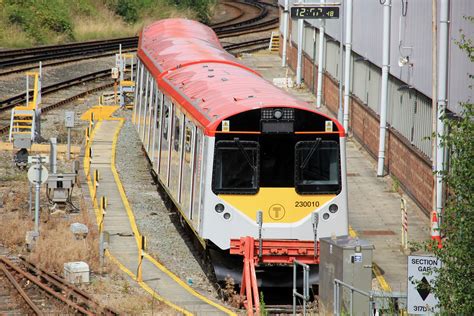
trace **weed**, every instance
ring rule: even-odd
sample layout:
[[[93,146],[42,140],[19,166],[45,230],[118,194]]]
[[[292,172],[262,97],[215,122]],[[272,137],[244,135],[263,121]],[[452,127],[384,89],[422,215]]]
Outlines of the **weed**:
[[[223,290],[223,294],[225,299],[226,299],[230,306],[237,308],[241,308],[242,307],[246,297],[239,294],[235,291],[235,283],[234,279],[229,276],[228,275],[225,279],[225,286]]]

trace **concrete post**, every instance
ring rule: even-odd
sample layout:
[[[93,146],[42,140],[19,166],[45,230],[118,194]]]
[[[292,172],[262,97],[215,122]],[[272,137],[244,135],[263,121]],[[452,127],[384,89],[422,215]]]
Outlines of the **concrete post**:
[[[383,176],[384,174],[385,146],[386,130],[386,124],[388,101],[388,78],[390,66],[390,33],[391,29],[390,25],[391,21],[391,0],[386,0],[383,4],[383,47],[382,70],[381,95],[380,125],[379,142],[379,148],[378,161],[377,176]]]
[[[317,97],[316,104],[317,108],[321,108],[322,96],[322,86],[323,78],[324,70],[323,72],[324,66],[324,53],[325,31],[325,20],[321,18],[320,22],[319,35],[319,43],[318,66],[318,70],[317,93]],[[325,0],[320,0],[321,4],[325,4]]]
[[[444,206],[443,181],[442,173],[445,169],[445,155],[444,146],[442,143],[442,139],[445,134],[445,126],[442,117],[446,111],[447,101],[448,64],[449,36],[449,16],[450,0],[441,0],[440,3],[439,49],[438,70],[438,112],[437,133],[436,142],[437,140],[436,169],[436,210],[438,223],[438,231],[436,232],[432,228],[432,238],[435,237],[440,241],[439,226],[440,216]]]
[[[283,14],[283,37],[282,58],[282,67],[286,67],[287,53],[288,32],[288,22],[289,16],[288,12],[289,8],[289,0],[285,0],[285,4]]]
[[[304,21],[303,19],[299,19],[297,20],[298,30],[298,37],[297,42],[298,40],[297,49],[297,61],[296,78],[296,82],[297,86],[300,86],[302,82],[302,70],[303,40]]]
[[[345,47],[346,51],[345,52],[344,91],[344,105],[343,122],[346,133],[348,133],[349,126],[349,113],[350,91],[350,62],[351,52],[352,42],[351,44],[352,38],[352,6],[353,0],[347,0],[346,17],[346,28]]]

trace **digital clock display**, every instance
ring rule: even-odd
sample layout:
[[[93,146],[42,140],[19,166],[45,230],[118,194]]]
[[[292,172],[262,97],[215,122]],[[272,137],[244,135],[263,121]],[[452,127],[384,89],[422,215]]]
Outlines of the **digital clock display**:
[[[310,7],[307,6],[303,7],[291,7],[291,17],[296,19],[300,18],[309,19],[335,19],[339,18],[339,7],[335,6],[324,6]]]

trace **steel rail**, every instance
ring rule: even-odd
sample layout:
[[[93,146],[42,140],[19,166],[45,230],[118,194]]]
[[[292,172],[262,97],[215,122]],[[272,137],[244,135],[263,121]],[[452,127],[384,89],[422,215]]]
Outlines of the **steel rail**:
[[[0,261],[2,261],[5,266],[14,271],[22,277],[27,279],[34,284],[50,295],[54,297],[78,312],[84,315],[91,316],[96,315],[91,312],[86,310],[82,307],[78,305],[74,302],[70,300],[65,298],[60,294],[54,290],[50,287],[44,284],[36,277],[28,273],[17,267],[9,260],[3,257],[0,257]]]
[[[9,272],[4,264],[0,262],[0,268],[3,272],[10,282],[15,288],[20,295],[28,305],[35,313],[37,315],[44,315],[43,313],[22,288],[10,272]]]
[[[54,92],[74,86],[83,83],[106,77],[110,76],[110,69],[105,69],[92,73],[84,75],[65,81],[53,84],[48,86],[42,87],[41,92],[42,95],[46,95]],[[26,103],[26,99],[25,92],[11,97],[7,99],[0,101],[0,112],[6,110],[23,103]],[[32,93],[30,95],[30,100],[33,98]]]
[[[43,279],[57,287],[63,290],[63,293],[67,293],[67,295],[75,298],[77,303],[77,299],[81,300],[81,305],[86,304],[88,309],[96,312],[101,311],[105,315],[119,315],[119,313],[107,307],[103,306],[89,295],[80,289],[75,287],[68,283],[62,278],[35,266],[35,265],[27,260],[23,257],[19,258],[29,271],[33,271],[35,275]]]

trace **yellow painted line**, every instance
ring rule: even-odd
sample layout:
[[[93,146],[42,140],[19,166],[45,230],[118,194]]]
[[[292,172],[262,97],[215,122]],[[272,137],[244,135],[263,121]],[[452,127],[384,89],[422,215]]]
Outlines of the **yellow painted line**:
[[[229,315],[237,315],[237,314],[230,310],[216,303],[197,292],[177,276],[170,271],[164,266],[158,262],[152,257],[149,254],[145,253],[145,257],[162,271],[165,273],[186,290],[191,294],[195,296],[210,305],[220,310]]]
[[[379,266],[374,263],[373,262],[372,269],[372,270],[379,284],[383,290],[387,292],[391,292],[392,290],[390,286],[383,276],[381,272]],[[353,238],[357,237],[357,233],[355,232],[351,226],[349,226],[349,235]]]
[[[169,306],[177,311],[182,313],[186,315],[193,315],[189,312],[167,300],[159,295],[149,287],[146,283],[142,282],[138,282],[135,275],[129,270],[116,258],[108,251],[106,251],[106,255],[125,273],[137,282],[142,288],[153,296],[153,297]],[[88,164],[89,159],[86,155],[83,162],[84,164],[84,171],[87,171],[86,175],[89,191],[91,193],[93,189],[93,185],[89,175],[90,170],[85,168]],[[97,225],[100,225],[100,212],[98,204],[97,199],[93,198],[93,206],[96,216]],[[88,145],[86,145],[86,151],[90,147],[93,141],[96,131],[102,122],[100,120],[95,126],[90,136],[90,141]],[[118,132],[121,130],[118,127],[116,134],[118,137]],[[114,136],[114,141],[116,144],[116,139]],[[116,154],[114,149],[113,156]],[[123,124],[123,119],[122,122],[120,128]]]
[[[92,107],[81,115],[80,119],[85,121],[89,121],[91,116],[91,113],[94,113],[94,120],[109,119],[112,114],[119,108],[119,106],[105,105],[97,105]]]
[[[113,139],[112,148],[112,152],[111,167],[114,178],[125,208],[128,215],[131,226],[136,240],[138,249],[139,249],[139,238],[140,234],[137,227],[132,209],[131,208],[122,185],[121,181],[115,166],[116,148],[119,133],[125,121],[122,117],[116,131]],[[145,257],[159,269],[166,274],[176,282],[189,293],[203,301],[208,304],[224,312],[229,315],[236,315],[235,313],[228,309],[210,300],[197,292],[189,286],[187,284],[161,264],[152,257],[149,254],[145,253]]]
[[[159,301],[186,315],[193,315],[193,314],[186,310],[168,301],[159,295],[148,286],[145,282],[141,281],[137,281],[136,276],[127,268],[116,258],[107,250],[106,251],[106,255],[124,272],[128,275],[134,280],[146,291]]]
[[[33,152],[40,152],[45,153],[50,151],[50,145],[48,144],[33,144],[31,148],[32,153]],[[12,143],[6,142],[0,142],[0,150],[3,151],[13,151],[18,149],[14,148]],[[57,148],[58,153],[65,153],[67,149],[67,145],[63,144],[59,144],[58,143]],[[80,152],[80,146],[72,145],[71,148],[71,153],[75,154],[79,154]]]

